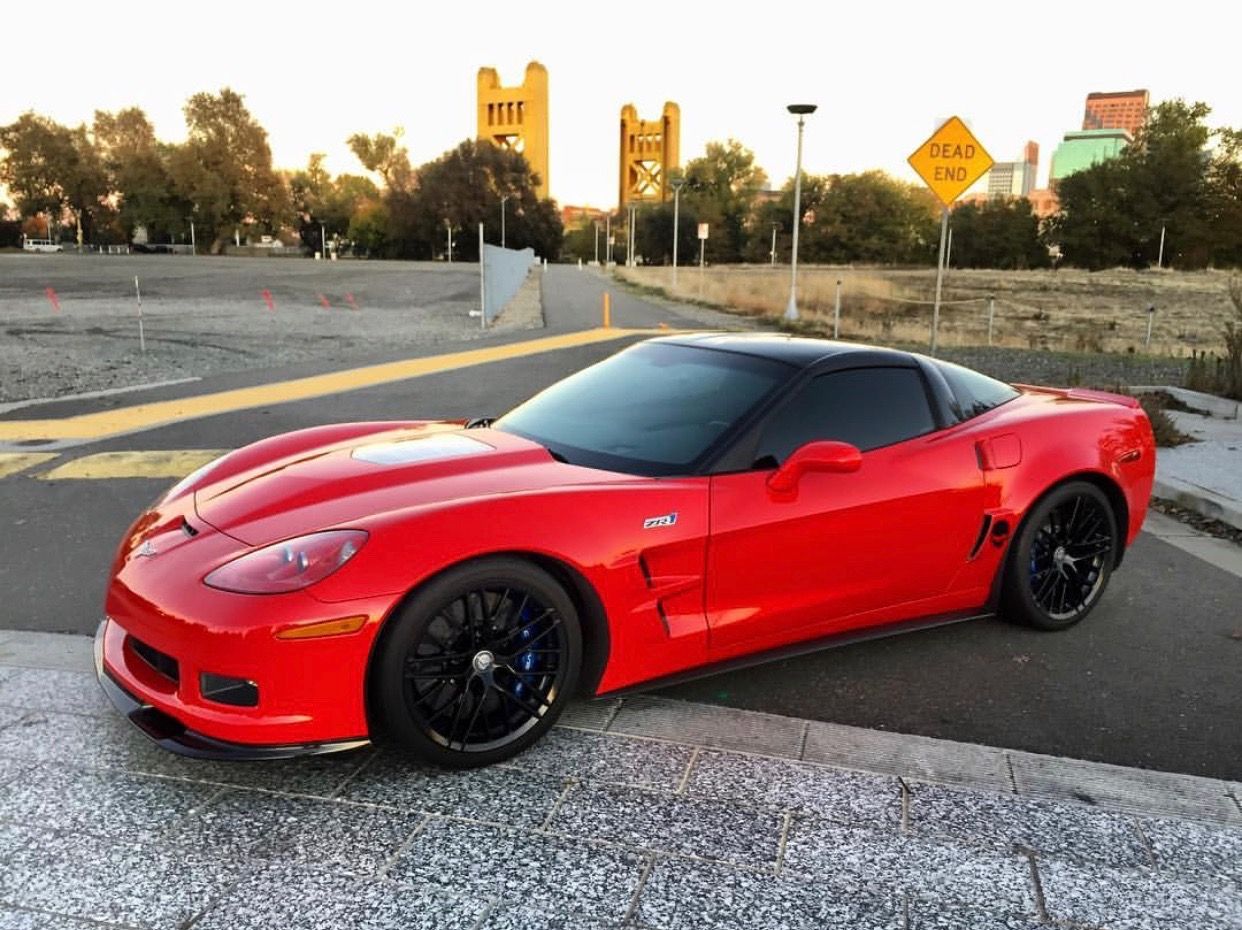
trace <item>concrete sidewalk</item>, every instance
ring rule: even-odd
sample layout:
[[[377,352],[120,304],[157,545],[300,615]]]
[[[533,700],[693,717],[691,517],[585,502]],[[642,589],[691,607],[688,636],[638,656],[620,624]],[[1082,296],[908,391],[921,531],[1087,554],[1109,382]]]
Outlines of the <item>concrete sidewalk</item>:
[[[1169,410],[1168,414],[1178,429],[1192,437],[1195,442],[1172,448],[1163,448],[1158,451],[1154,494],[1188,508],[1204,516],[1242,529],[1242,422],[1239,418],[1239,402],[1181,388],[1144,387],[1133,389],[1139,393],[1153,391],[1166,392],[1190,407],[1191,411]]]
[[[1051,924],[1074,927],[1236,929],[1242,922],[1242,784],[1103,765],[660,699],[634,698],[576,705],[547,740],[509,765],[462,774],[425,770],[372,750],[279,763],[229,764],[185,760],[157,749],[115,715],[92,680],[88,637],[3,632],[0,651],[0,928],[75,930],[95,928],[476,928],[951,928],[1023,930]]]

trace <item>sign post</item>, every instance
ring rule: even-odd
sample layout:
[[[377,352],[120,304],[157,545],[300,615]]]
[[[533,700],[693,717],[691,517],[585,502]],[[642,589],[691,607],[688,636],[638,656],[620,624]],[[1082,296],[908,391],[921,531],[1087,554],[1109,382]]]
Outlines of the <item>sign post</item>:
[[[704,285],[704,266],[705,244],[709,236],[709,223],[698,223],[698,237],[700,241],[700,259],[699,264],[700,268],[699,279],[699,297],[702,298]]]
[[[138,275],[134,279],[137,301],[138,323],[141,352],[145,353],[145,333],[143,320],[142,301]]]
[[[939,317],[948,232],[948,216],[950,206],[993,165],[993,160],[961,119],[955,116],[945,121],[907,160],[942,204],[941,228],[930,344],[930,351],[934,355],[937,350]]]

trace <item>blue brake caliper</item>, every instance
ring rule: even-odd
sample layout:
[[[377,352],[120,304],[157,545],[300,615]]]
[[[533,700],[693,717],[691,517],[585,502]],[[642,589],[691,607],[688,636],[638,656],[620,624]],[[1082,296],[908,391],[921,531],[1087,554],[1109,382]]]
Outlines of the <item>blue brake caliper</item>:
[[[518,672],[527,673],[533,672],[537,665],[537,655],[532,651],[528,650],[517,655],[514,664]],[[523,628],[519,638],[520,643],[528,642],[535,637],[536,633],[528,626],[530,619],[530,605],[524,607],[518,618],[518,624]],[[516,694],[520,697],[525,695],[527,686],[520,676],[515,683]]]

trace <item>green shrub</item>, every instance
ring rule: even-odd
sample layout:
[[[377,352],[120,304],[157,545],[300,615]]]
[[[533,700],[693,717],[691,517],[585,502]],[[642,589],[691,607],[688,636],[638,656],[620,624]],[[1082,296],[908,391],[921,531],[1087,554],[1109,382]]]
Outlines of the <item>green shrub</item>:
[[[1223,358],[1207,353],[1195,353],[1189,364],[1184,383],[1187,388],[1242,401],[1242,279],[1234,278],[1228,284],[1229,296],[1234,308],[1235,319],[1226,321],[1222,333],[1225,349]]]

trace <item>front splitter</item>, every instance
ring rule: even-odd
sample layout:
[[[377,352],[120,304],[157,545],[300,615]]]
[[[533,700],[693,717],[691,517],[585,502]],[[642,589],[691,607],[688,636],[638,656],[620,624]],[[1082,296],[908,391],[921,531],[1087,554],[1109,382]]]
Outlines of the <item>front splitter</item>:
[[[366,738],[303,744],[255,745],[220,740],[190,729],[170,715],[134,696],[108,672],[104,662],[104,635],[108,621],[104,619],[98,627],[94,641],[94,654],[96,674],[102,689],[116,709],[147,737],[162,748],[179,755],[195,758],[231,761],[253,761],[283,759],[347,751],[364,747],[371,743]]]

